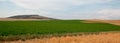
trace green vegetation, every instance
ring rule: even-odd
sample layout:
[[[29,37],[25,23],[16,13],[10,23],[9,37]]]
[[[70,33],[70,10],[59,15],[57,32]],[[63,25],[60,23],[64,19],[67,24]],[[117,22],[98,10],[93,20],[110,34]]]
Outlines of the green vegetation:
[[[78,33],[81,32],[82,32],[87,35],[88,34],[99,34],[99,32],[110,31],[120,31],[120,26],[110,24],[104,23],[98,23],[100,22],[96,23],[84,23],[83,24],[84,20],[55,20],[41,21],[37,20],[39,21],[0,21],[0,41],[9,41],[22,40],[24,41],[28,39],[41,38],[48,38],[53,36],[57,36],[57,37],[61,36],[65,36],[66,34],[69,35],[76,35],[76,34],[72,34],[73,33],[77,33],[78,36]],[[79,34],[80,35],[81,35],[83,34]],[[70,34],[68,34],[69,32]]]
[[[120,31],[120,26],[112,25],[113,24],[101,23],[83,23],[84,20],[51,20],[47,21],[0,21],[0,36],[16,35],[33,34],[54,34],[58,33],[57,34],[63,33],[67,33],[82,32],[94,32],[109,31]]]

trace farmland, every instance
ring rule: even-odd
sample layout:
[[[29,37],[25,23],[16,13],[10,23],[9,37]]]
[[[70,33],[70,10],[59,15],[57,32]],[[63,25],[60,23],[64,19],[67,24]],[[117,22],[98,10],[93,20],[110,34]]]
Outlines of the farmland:
[[[57,34],[72,33],[87,32],[89,33],[90,32],[99,32],[114,31],[120,31],[120,26],[106,23],[100,22],[90,23],[86,23],[82,22],[85,20],[48,20],[42,21],[36,20],[38,21],[0,21],[0,36],[2,37],[1,40],[4,40],[2,39],[3,37],[1,36],[12,36],[23,35],[30,34],[28,35],[36,34],[40,35],[49,34]]]
[[[95,23],[83,23],[81,22],[85,20],[50,20],[48,21],[0,21],[0,34],[1,36],[14,35],[30,34],[47,34],[62,33],[67,33],[82,32],[96,32],[111,31],[120,31],[120,26],[110,24],[106,23],[99,23],[101,22]]]

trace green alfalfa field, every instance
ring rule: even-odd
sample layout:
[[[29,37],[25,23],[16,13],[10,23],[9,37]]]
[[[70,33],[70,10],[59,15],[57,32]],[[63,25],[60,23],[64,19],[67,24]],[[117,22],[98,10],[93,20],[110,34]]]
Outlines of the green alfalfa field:
[[[83,23],[84,20],[49,20],[47,21],[0,21],[0,34],[1,36],[14,35],[30,34],[47,34],[62,33],[67,33],[82,32],[94,32],[109,31],[120,31],[120,26],[110,24],[106,23],[99,23],[101,22],[93,23]]]
[[[37,20],[39,21],[0,21],[0,39],[1,41],[5,41],[8,40],[9,42],[9,38],[6,36],[15,36],[19,35],[17,36],[29,34],[30,35],[34,35],[32,34],[36,35],[37,33],[37,35],[52,34],[57,34],[72,33],[86,32],[90,33],[88,32],[99,32],[114,31],[120,31],[120,26],[106,23],[99,22],[93,23],[86,23],[82,22],[85,20],[47,20],[43,21],[39,20],[41,21]],[[29,36],[24,36],[27,37]],[[12,39],[15,40],[17,39]],[[11,38],[10,40],[12,40]]]

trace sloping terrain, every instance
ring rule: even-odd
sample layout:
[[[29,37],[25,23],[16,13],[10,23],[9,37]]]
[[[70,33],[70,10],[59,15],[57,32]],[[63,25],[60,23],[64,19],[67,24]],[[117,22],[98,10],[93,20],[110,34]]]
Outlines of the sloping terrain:
[[[116,25],[120,25],[120,20],[87,20],[83,22],[89,23],[93,23],[100,22],[112,24]]]
[[[0,18],[0,21],[35,21],[44,20],[48,20],[46,19],[20,19],[8,18]]]
[[[0,21],[33,21],[46,20],[58,20],[58,19],[46,17],[37,15],[15,15],[17,16],[13,16],[6,18],[0,18]]]
[[[51,18],[51,20],[55,18],[43,17],[45,16],[33,15],[15,15],[17,16],[12,16],[7,18],[19,19],[46,19],[50,20]]]

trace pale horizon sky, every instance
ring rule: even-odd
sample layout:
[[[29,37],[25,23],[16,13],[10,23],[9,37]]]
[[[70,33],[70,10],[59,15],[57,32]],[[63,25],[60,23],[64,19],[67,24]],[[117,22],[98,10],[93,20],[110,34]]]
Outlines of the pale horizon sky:
[[[115,19],[113,20],[119,19],[120,21],[120,0],[0,0],[0,18],[3,18],[16,15],[22,15],[37,14],[43,16],[55,18],[62,19]]]

